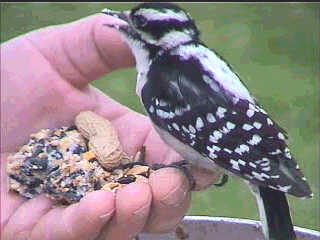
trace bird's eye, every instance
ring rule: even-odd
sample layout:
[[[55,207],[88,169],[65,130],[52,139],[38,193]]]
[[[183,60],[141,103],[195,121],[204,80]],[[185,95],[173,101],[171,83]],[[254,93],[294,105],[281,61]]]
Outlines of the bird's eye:
[[[136,16],[133,20],[134,25],[136,25],[138,27],[143,27],[147,25],[147,19],[141,16]]]

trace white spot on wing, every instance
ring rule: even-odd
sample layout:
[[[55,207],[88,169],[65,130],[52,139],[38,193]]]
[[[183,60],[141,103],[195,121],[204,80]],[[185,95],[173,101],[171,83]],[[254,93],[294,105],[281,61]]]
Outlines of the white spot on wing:
[[[269,177],[276,179],[280,178],[280,175],[272,175]]]
[[[217,158],[217,155],[213,153],[210,152],[209,155],[209,157],[213,159]]]
[[[234,151],[239,154],[242,155],[242,150],[241,152],[240,148],[236,148]]]
[[[250,119],[254,114],[254,110],[250,109],[248,109],[247,111],[247,115]]]
[[[216,119],[212,113],[208,113],[207,116],[207,121],[211,123],[217,122],[216,121]]]
[[[242,129],[246,130],[247,131],[251,130],[253,127],[253,126],[245,123],[242,127]]]
[[[230,154],[233,152],[229,149],[227,148],[222,149],[226,152],[228,152]]]
[[[275,150],[277,151],[271,152],[269,153],[272,155],[276,155],[282,153],[280,149]]]
[[[280,132],[278,134],[278,138],[282,140],[286,140],[285,139],[284,135]]]
[[[209,136],[209,141],[213,143],[217,143],[218,142],[217,139],[218,138],[216,138],[212,135]]]
[[[289,148],[286,147],[284,151],[285,151],[285,156],[290,159],[293,157],[291,156]]]
[[[252,171],[252,175],[257,179],[261,181],[265,181],[265,180],[262,175],[254,171]]]
[[[251,137],[253,138],[247,142],[251,145],[255,145],[259,144],[262,139],[259,135],[255,134]]]
[[[273,189],[278,190],[278,188],[271,185],[268,185],[269,188]]]
[[[224,116],[224,114],[227,110],[226,109],[222,107],[218,107],[217,110],[216,114],[219,118],[223,118]]]
[[[241,144],[240,147],[243,151],[249,151],[249,147],[247,145],[243,144]]]
[[[194,134],[196,133],[196,129],[191,125],[189,125],[189,131]]]
[[[220,148],[214,145],[212,147],[208,146],[207,145],[207,149],[209,152],[209,157],[215,159],[217,156],[215,152],[220,150]]]
[[[203,121],[199,116],[196,121],[196,128],[199,132],[204,126],[204,125]]]
[[[220,150],[222,149],[220,147],[213,145],[211,146],[213,147],[207,146],[207,150],[211,152],[221,151]]]
[[[292,186],[291,185],[283,186],[277,185],[277,186],[279,190],[284,192],[288,192],[288,190],[290,190]]]
[[[264,167],[262,169],[262,171],[270,171],[271,169],[270,164],[270,160],[266,158],[262,158],[261,160],[258,160],[254,162],[259,165],[260,167]]]
[[[264,171],[270,171],[272,169],[270,168],[272,167],[268,166],[261,169]]]
[[[223,136],[221,132],[217,130],[216,129],[213,133],[213,136],[217,139],[219,139]]]
[[[176,108],[175,110],[175,114],[179,116],[182,116],[184,112],[181,108]]]
[[[264,173],[261,173],[261,176],[267,179],[270,179],[270,176]]]
[[[225,134],[226,134],[230,132],[230,130],[228,128],[224,127],[220,130]]]
[[[183,125],[182,127],[183,131],[188,133],[190,131]]]
[[[246,162],[240,159],[238,160],[239,164],[240,164],[244,166],[246,165]]]
[[[230,163],[232,164],[232,168],[238,171],[240,171],[240,170],[239,166],[238,161],[236,161],[232,159],[230,159]]]
[[[261,112],[265,114],[267,114],[267,112],[263,109],[259,107],[258,108],[260,111]]]
[[[270,160],[266,158],[262,158],[260,165],[264,167],[267,166],[269,166],[270,162]]]
[[[258,167],[255,165],[257,164],[255,164],[251,162],[249,162],[249,166],[253,167],[254,168]]]
[[[160,118],[166,119],[170,119],[174,117],[174,114],[171,112],[169,113],[160,109],[158,109],[157,108],[156,113]]]
[[[151,105],[149,108],[149,112],[152,113],[154,112],[154,107]]]
[[[172,124],[173,128],[175,128],[178,132],[180,129],[180,127],[175,123]]]
[[[263,125],[259,122],[254,122],[253,125],[255,128],[260,129],[262,126]]]
[[[247,151],[248,152],[249,151],[249,147],[247,145],[243,144],[242,144],[234,150],[235,152],[241,155],[243,155],[241,154]]]
[[[231,130],[235,128],[235,124],[231,122],[227,122],[226,125],[227,128]]]
[[[220,151],[222,149],[214,145],[212,147],[208,146],[207,145],[207,149],[209,152],[209,157],[213,159],[217,158],[218,157],[217,154],[215,154],[216,151]]]

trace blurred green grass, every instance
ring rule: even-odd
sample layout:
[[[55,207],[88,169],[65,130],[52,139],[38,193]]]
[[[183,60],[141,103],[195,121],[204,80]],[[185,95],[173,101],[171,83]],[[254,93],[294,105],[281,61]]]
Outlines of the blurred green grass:
[[[315,195],[312,200],[303,200],[288,196],[295,225],[320,231],[319,168],[319,70],[320,3],[181,3],[180,5],[189,11],[196,21],[202,33],[202,39],[209,46],[213,48],[232,64],[254,95],[280,125],[288,131],[290,139],[289,144],[294,154],[310,183]],[[24,33],[42,27],[70,22],[97,12],[106,7],[118,10],[125,10],[137,4],[131,3],[1,3],[1,43]],[[212,187],[206,191],[193,194],[192,205],[187,215],[198,215],[221,216],[258,219],[255,201],[245,184],[237,179],[230,179],[227,185],[221,189]],[[139,112],[144,113],[139,101],[135,94],[135,69],[124,69],[110,74],[96,81],[92,84],[120,102]]]

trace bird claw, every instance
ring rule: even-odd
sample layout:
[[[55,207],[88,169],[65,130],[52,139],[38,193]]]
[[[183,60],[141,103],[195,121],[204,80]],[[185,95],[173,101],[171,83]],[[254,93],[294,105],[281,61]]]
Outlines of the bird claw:
[[[220,182],[218,183],[213,184],[217,187],[221,187],[225,185],[228,181],[228,177],[230,177],[226,174],[225,173],[222,177]]]
[[[187,178],[189,182],[190,188],[191,191],[195,189],[196,185],[196,182],[194,178],[187,167],[185,166],[190,164],[185,160],[181,160],[183,161],[175,162],[173,163],[168,165],[162,164],[157,164],[157,163],[150,166],[150,167],[152,170],[156,170],[167,167],[171,167],[179,169],[184,173]]]

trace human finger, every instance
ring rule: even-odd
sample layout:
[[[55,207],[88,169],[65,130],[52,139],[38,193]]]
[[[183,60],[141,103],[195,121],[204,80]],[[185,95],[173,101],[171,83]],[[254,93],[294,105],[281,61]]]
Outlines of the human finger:
[[[132,183],[118,190],[116,196],[116,211],[115,215],[110,223],[106,225],[99,238],[99,240],[109,240],[113,239],[130,240],[136,235],[141,232],[146,222],[148,217],[151,204],[152,196],[150,188],[148,184],[144,183]]]
[[[24,239],[29,239],[30,235],[33,228],[42,216],[46,214],[52,207],[52,201],[43,195],[33,198],[23,204],[13,213],[4,229],[3,234],[3,239],[9,240]]]
[[[180,170],[173,168],[163,168],[158,170],[151,174],[149,181],[152,191],[153,198],[151,211],[146,225],[144,231],[148,232],[157,233],[167,232],[173,230],[181,220],[189,207],[190,203],[190,188],[188,180],[184,174]]]
[[[17,58],[17,49],[23,54],[23,50],[35,51],[40,54],[38,58],[46,59],[48,65],[51,66],[51,70],[56,72],[64,79],[73,85],[80,88],[84,86],[89,82],[94,80],[116,69],[133,66],[134,62],[134,58],[125,42],[121,38],[119,32],[107,26],[107,24],[120,23],[127,24],[119,19],[101,14],[96,14],[71,23],[43,28],[26,34],[6,42],[1,45],[2,57],[7,59],[6,68],[10,68],[11,64],[19,65],[21,60],[24,64],[33,56],[37,56],[37,54],[29,55],[20,54]],[[31,72],[38,68],[30,69],[30,75],[35,75]],[[23,71],[29,71],[25,69]]]
[[[32,231],[30,239],[35,240],[75,240],[80,239],[85,240],[94,239],[99,233],[101,229],[111,218],[115,209],[114,194],[109,191],[95,191],[87,195],[78,203],[69,206],[65,208],[59,207],[52,209],[51,211],[41,218]]]
[[[26,199],[18,195],[17,193],[9,191],[8,180],[8,176],[6,172],[6,168],[8,153],[2,153],[1,156],[0,162],[1,172],[0,176],[1,178],[0,183],[1,211],[1,219],[0,217],[1,223],[1,229],[3,229],[12,215],[19,207],[21,205],[26,201]]]

